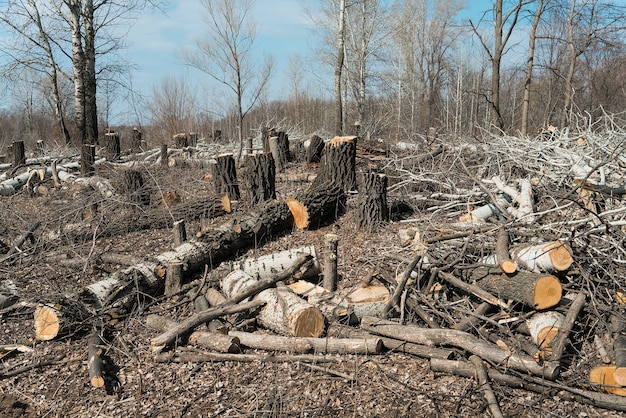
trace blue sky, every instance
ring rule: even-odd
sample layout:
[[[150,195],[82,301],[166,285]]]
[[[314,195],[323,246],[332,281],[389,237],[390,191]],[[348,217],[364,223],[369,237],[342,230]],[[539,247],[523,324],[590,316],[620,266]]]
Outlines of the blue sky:
[[[132,27],[126,39],[128,47],[125,54],[137,67],[133,72],[133,87],[144,95],[150,94],[153,86],[168,76],[183,77],[193,82],[207,80],[207,76],[185,65],[180,55],[182,48],[195,49],[196,39],[205,37],[206,27],[204,20],[206,13],[199,0],[179,0],[170,4],[165,14],[158,11],[145,12]],[[274,90],[279,86],[276,81],[284,77],[284,71],[288,68],[291,57],[298,53],[304,55],[308,54],[312,32],[311,22],[303,12],[298,0],[257,0],[253,13],[250,14],[257,23],[257,34],[256,49],[259,54],[269,53],[274,61]]]

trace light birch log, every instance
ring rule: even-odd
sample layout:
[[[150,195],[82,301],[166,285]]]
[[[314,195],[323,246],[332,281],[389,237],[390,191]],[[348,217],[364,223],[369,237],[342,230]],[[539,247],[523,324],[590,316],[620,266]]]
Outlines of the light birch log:
[[[529,318],[526,322],[533,342],[540,348],[539,352],[537,353],[540,358],[536,358],[536,360],[541,360],[549,358],[552,353],[552,349],[551,344],[558,334],[563,325],[565,318],[564,314],[554,311],[547,311],[538,313]]]
[[[520,265],[534,272],[557,272],[566,270],[573,264],[573,253],[571,248],[567,243],[559,241],[555,241],[547,243],[524,245],[515,247],[510,249],[511,258]]]
[[[315,247],[311,245],[303,247],[291,249],[263,256],[246,258],[239,262],[234,264],[234,268],[243,271],[259,280],[265,279],[290,266],[295,258],[302,254],[308,254],[313,257],[313,261],[307,270],[294,276],[294,280],[316,278],[320,273],[320,266],[317,259]]]

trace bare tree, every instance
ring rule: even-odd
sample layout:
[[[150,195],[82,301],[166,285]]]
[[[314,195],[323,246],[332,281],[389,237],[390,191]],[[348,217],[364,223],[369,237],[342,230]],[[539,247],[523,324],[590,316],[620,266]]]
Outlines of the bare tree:
[[[528,122],[528,116],[532,78],[533,73],[536,37],[537,29],[539,25],[544,8],[544,0],[538,0],[536,10],[534,14],[533,21],[529,33],[529,43],[527,65],[525,77],[523,97],[522,100],[522,107],[521,126],[520,130],[521,136],[525,136],[527,134]]]
[[[3,46],[3,50],[12,58],[7,69],[9,78],[13,73],[19,75],[26,70],[32,70],[44,76],[42,89],[50,90],[52,99],[52,107],[60,134],[66,144],[70,144],[70,136],[66,122],[64,104],[64,98],[61,92],[62,78],[69,79],[68,74],[60,67],[59,62],[62,57],[62,53],[56,46],[56,41],[50,36],[55,31],[54,26],[55,22],[43,17],[38,4],[35,0],[26,0],[24,1],[8,1],[0,12],[0,23],[15,35]]]
[[[504,130],[504,121],[501,110],[500,97],[500,77],[501,65],[506,46],[509,41],[520,15],[521,10],[528,1],[522,0],[516,0],[513,5],[508,11],[504,12],[503,7],[503,0],[495,0],[493,9],[494,15],[494,44],[491,48],[472,20],[470,20],[471,27],[478,38],[489,57],[491,64],[491,85],[490,104],[493,112],[492,119],[494,126],[500,130]],[[504,33],[506,28],[506,34]]]
[[[256,26],[249,16],[253,6],[253,0],[202,0],[202,4],[207,13],[207,24],[209,28],[209,32],[206,38],[198,41],[196,51],[183,51],[183,59],[189,65],[205,73],[223,86],[232,96],[236,103],[238,140],[239,144],[238,158],[240,160],[244,144],[243,123],[247,114],[259,100],[267,85],[271,74],[272,62],[268,57],[261,68],[256,65],[252,53],[256,37]]]
[[[344,47],[345,27],[345,0],[340,0],[339,4],[338,15],[337,48],[337,56],[335,65],[334,76],[335,111],[335,134],[340,136],[343,132],[343,116],[342,93],[342,74],[344,62],[345,46]]]
[[[148,103],[147,108],[151,115],[152,123],[155,127],[160,127],[164,137],[169,137],[174,134],[182,132],[188,132],[193,130],[194,111],[196,107],[196,99],[193,94],[187,81],[183,78],[166,77],[158,84],[153,87],[152,97]]]

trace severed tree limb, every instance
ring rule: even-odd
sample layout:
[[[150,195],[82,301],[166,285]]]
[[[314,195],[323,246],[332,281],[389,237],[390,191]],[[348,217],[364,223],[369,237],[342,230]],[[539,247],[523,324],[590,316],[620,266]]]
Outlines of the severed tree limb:
[[[294,262],[288,269],[265,280],[259,281],[252,286],[236,296],[228,300],[225,305],[220,305],[212,309],[196,313],[190,317],[156,337],[152,339],[151,344],[153,352],[159,353],[165,346],[173,343],[177,337],[206,322],[222,316],[255,308],[265,304],[261,301],[256,301],[238,304],[242,301],[260,292],[273,286],[280,281],[284,281],[293,275],[308,262],[311,262],[312,257],[308,255],[301,255],[296,258]]]
[[[301,363],[305,366],[313,370],[314,370],[330,374],[341,378],[347,381],[348,382],[356,381],[357,379],[352,375],[350,375],[336,371],[326,368],[307,363]]]
[[[275,362],[279,363],[286,362],[293,363],[298,362],[321,363],[326,362],[337,363],[341,363],[345,361],[343,357],[334,356],[330,357],[310,354],[290,355],[267,355],[245,354],[233,354],[192,351],[184,351],[179,350],[175,351],[157,354],[154,361],[161,362],[175,362],[179,363],[190,362],[222,362],[226,361],[249,362],[261,361],[262,362]]]
[[[508,274],[514,273],[517,269],[517,265],[515,261],[511,260],[509,253],[509,235],[505,228],[501,228],[498,232],[497,237],[496,246],[495,250],[497,263],[500,267],[502,271]]]
[[[626,411],[626,403],[623,396],[608,394],[577,389],[536,377],[530,376],[519,377],[511,374],[504,374],[493,368],[488,368],[488,376],[494,381],[516,388],[521,388],[545,395],[547,391],[551,389],[558,392],[559,397],[565,399],[587,404],[602,408],[619,411]],[[447,360],[439,358],[431,358],[430,367],[432,371],[437,372],[451,373],[460,376],[471,378],[475,377],[475,369],[474,365],[467,361],[463,361]]]
[[[0,261],[4,262],[9,259],[14,255],[19,252],[21,252],[21,248],[26,241],[27,240],[32,238],[35,231],[41,225],[41,221],[36,221],[31,227],[30,229],[23,234],[16,240],[14,244],[7,253]]]
[[[412,272],[422,258],[421,254],[416,257],[412,261],[405,271],[402,279],[395,289],[392,296],[384,308],[383,312],[385,317],[386,317],[390,310],[398,304],[401,295],[407,282],[410,277]]]
[[[499,406],[498,401],[489,382],[487,370],[483,362],[478,356],[472,355],[469,359],[474,366],[480,389],[483,391],[493,418],[504,418]]]
[[[496,345],[480,339],[468,333],[456,330],[444,329],[427,329],[412,325],[402,325],[394,322],[372,317],[364,317],[361,322],[361,328],[367,331],[386,336],[419,344],[432,345],[445,345],[458,347],[478,356],[495,364],[549,379],[554,379],[557,375],[558,365],[538,365],[534,359],[526,355],[511,352]]]
[[[96,388],[103,387],[105,383],[103,376],[103,367],[104,363],[102,357],[103,354],[102,343],[99,330],[95,330],[87,340],[88,348],[88,369],[91,385]]]

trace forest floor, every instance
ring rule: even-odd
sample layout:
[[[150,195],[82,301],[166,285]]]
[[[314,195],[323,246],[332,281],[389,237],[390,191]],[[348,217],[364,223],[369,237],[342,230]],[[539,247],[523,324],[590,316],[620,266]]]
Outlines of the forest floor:
[[[129,314],[108,325],[105,340],[105,387],[92,387],[88,375],[86,336],[92,329],[79,328],[49,341],[34,340],[33,314],[36,303],[49,301],[54,295],[71,293],[106,277],[129,264],[126,260],[148,259],[172,248],[171,228],[136,231],[102,238],[95,227],[90,238],[71,242],[52,233],[71,223],[92,222],[84,213],[96,201],[101,212],[124,214],[134,205],[121,193],[105,197],[93,188],[75,186],[32,194],[21,191],[14,195],[0,197],[0,239],[8,245],[37,222],[41,223],[19,254],[0,264],[0,283],[14,283],[20,298],[16,305],[0,310],[0,345],[20,344],[32,350],[27,352],[6,351],[0,359],[0,417],[370,417],[467,417],[490,416],[489,408],[477,380],[431,371],[428,360],[395,350],[369,355],[326,355],[339,361],[311,366],[282,356],[279,361],[156,362],[149,341],[159,333],[146,327],[145,317],[154,312],[180,321],[194,313],[193,302],[183,294],[168,298],[162,295],[140,299]],[[313,244],[323,256],[325,235],[330,232],[339,235],[338,259],[339,287],[357,286],[365,278],[383,269],[393,276],[402,275],[417,251],[401,237],[408,228],[426,238],[465,230],[456,223],[469,206],[489,201],[476,181],[499,173],[510,179],[538,175],[530,164],[492,159],[478,143],[464,149],[447,144],[442,154],[416,163],[415,157],[435,149],[435,144],[420,144],[420,151],[398,153],[378,162],[389,177],[389,200],[393,219],[376,233],[360,231],[355,217],[356,193],[348,198],[346,212],[331,224],[314,230],[292,230],[260,247],[241,252],[238,256],[257,256]],[[504,417],[619,417],[625,413],[568,400],[558,388],[537,393],[490,382]],[[586,380],[590,368],[599,363],[592,335],[603,335],[608,312],[617,309],[604,299],[591,298],[576,324],[571,346],[566,349],[568,366],[558,383],[590,391],[600,391]],[[139,168],[151,192],[151,205],[160,206],[164,190],[176,190],[183,201],[212,194],[212,184],[204,177],[209,168],[163,167],[158,165]],[[563,279],[565,290],[593,289],[604,297],[624,282],[621,263],[595,265],[584,248],[572,240],[576,263]],[[497,221],[487,233],[483,225],[460,239],[431,244],[430,249],[444,264],[471,265],[493,250],[497,228],[507,221]],[[443,326],[461,319],[481,302],[444,285],[444,297],[425,306]],[[566,196],[571,184],[558,184],[546,177],[535,194],[536,211],[551,210],[558,196]],[[516,237],[572,237],[574,227],[536,229],[536,225],[515,226]],[[546,226],[588,215],[578,206],[552,213],[540,222]],[[278,175],[277,198],[282,200],[307,187],[307,183],[290,181]],[[208,226],[217,227],[247,210],[243,204],[235,206],[233,213],[208,221]],[[120,170],[98,166],[97,175],[119,185]],[[315,173],[316,167],[291,162],[285,174]],[[187,222],[188,236],[207,226],[207,221]],[[424,325],[408,311],[403,321]],[[466,359],[466,351],[453,348],[455,359]],[[620,245],[625,234],[620,226],[614,232]],[[205,287],[220,279],[210,272]],[[274,354],[245,348],[247,354]],[[186,280],[200,282],[203,271]],[[591,264],[595,270],[604,269],[602,276],[588,271]],[[512,331],[522,320],[505,325]],[[342,329],[331,324],[328,335]],[[358,158],[359,167],[366,166],[366,158]],[[610,203],[618,208],[622,203],[614,198]],[[613,253],[597,250],[611,260]]]

